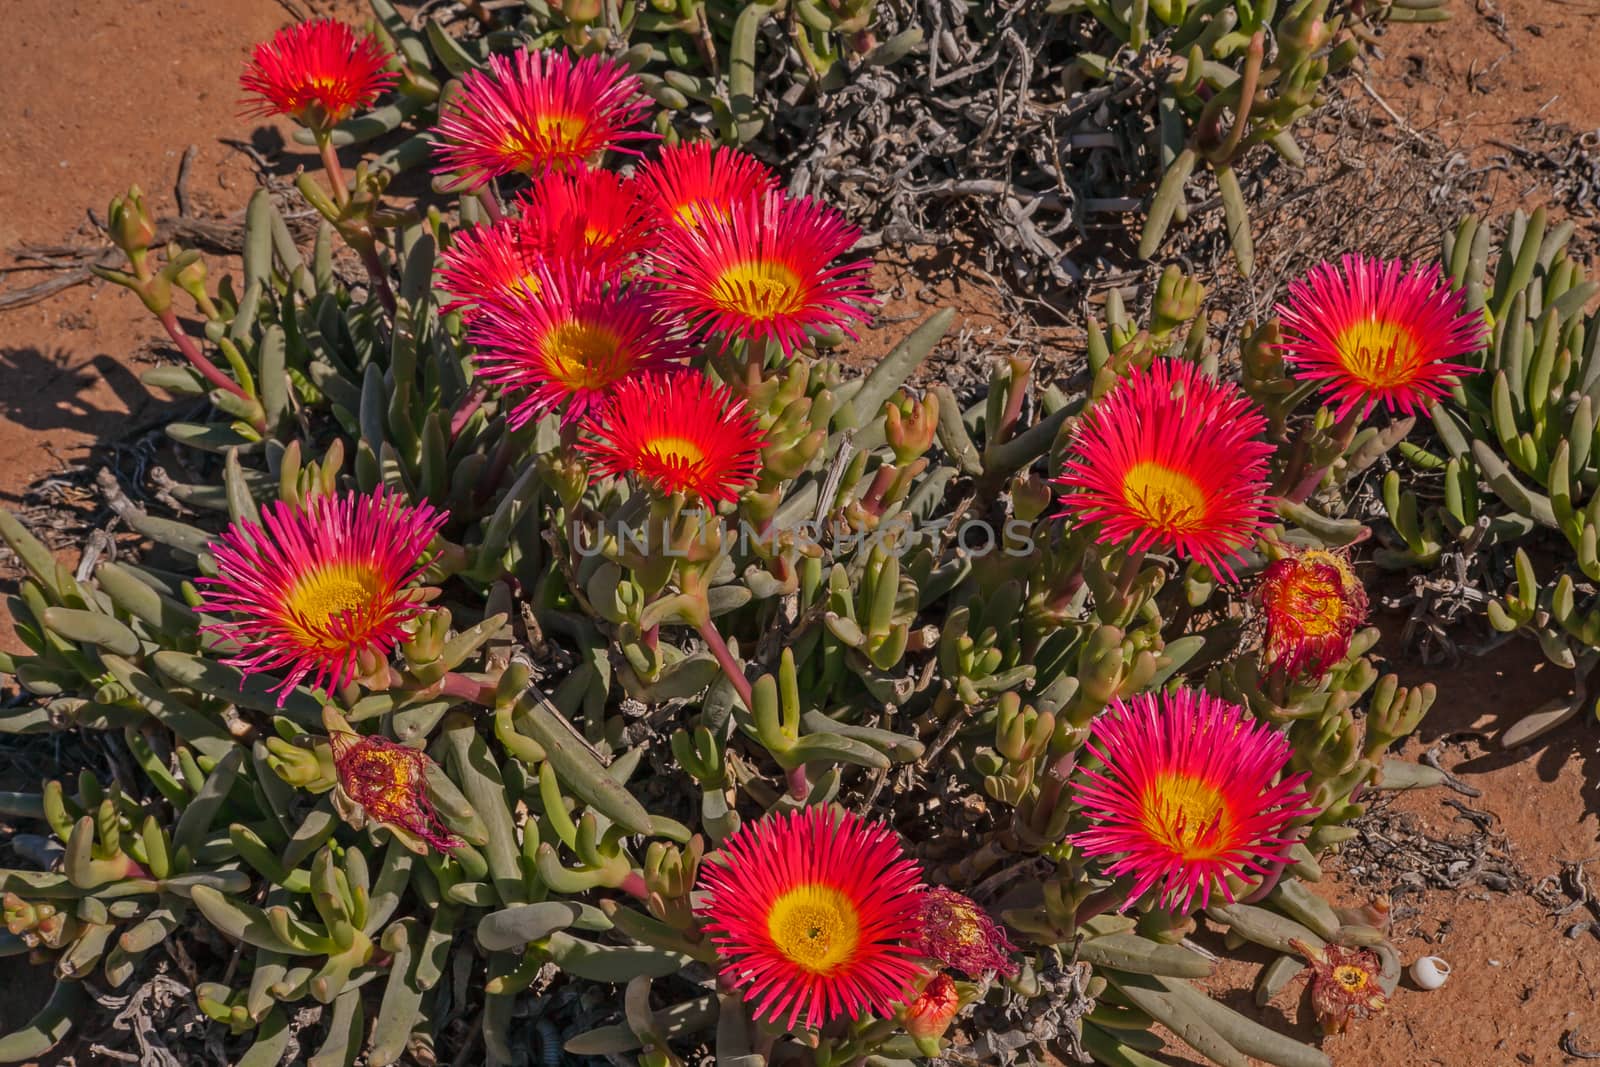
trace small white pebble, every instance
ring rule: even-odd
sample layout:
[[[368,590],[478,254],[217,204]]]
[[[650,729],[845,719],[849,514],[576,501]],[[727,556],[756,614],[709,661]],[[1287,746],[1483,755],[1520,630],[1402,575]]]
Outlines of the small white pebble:
[[[1494,967],[1498,967],[1502,966],[1501,961],[1495,959],[1491,959],[1487,961],[1489,965]]]

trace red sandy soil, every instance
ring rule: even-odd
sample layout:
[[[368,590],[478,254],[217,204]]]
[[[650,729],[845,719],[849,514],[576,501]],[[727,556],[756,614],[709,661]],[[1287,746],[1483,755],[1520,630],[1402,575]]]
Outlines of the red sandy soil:
[[[110,197],[138,180],[158,215],[174,214],[173,185],[185,146],[197,148],[186,187],[196,214],[225,216],[240,210],[255,186],[250,159],[220,139],[252,139],[270,157],[289,129],[236,118],[234,79],[250,45],[289,21],[285,9],[263,0],[6,0],[0,58],[9,89],[0,99],[0,125],[9,139],[0,153],[0,246],[94,242],[86,211],[103,212]],[[1404,896],[1413,914],[1396,924],[1396,941],[1406,960],[1425,954],[1445,955],[1456,969],[1444,989],[1429,993],[1403,987],[1386,1015],[1324,1042],[1336,1064],[1384,1067],[1489,1067],[1577,1063],[1559,1045],[1575,1029],[1581,1048],[1600,1047],[1600,936],[1563,936],[1582,911],[1560,919],[1526,893],[1471,889]],[[1444,764],[1484,793],[1477,799],[1432,790],[1395,801],[1435,837],[1467,830],[1447,798],[1493,815],[1529,885],[1560,872],[1562,864],[1600,859],[1600,728],[1586,715],[1531,751],[1502,752],[1489,739],[1496,729],[1562,691],[1567,681],[1528,644],[1512,644],[1489,658],[1448,670],[1392,663],[1407,684],[1431,679],[1440,685],[1439,701],[1407,755],[1445,739]],[[1456,20],[1442,26],[1395,27],[1367,83],[1412,126],[1437,131],[1473,154],[1516,136],[1516,119],[1536,112],[1584,131],[1600,128],[1600,82],[1593,64],[1600,37],[1600,0],[1456,0]],[[135,379],[161,333],[131,293],[95,283],[0,317],[0,506],[15,506],[24,487],[101,441],[164,412]],[[927,256],[912,252],[910,267],[884,263],[879,279],[891,298],[884,317],[894,323],[859,346],[864,358],[882,352],[909,320],[953,299],[968,330],[1004,337],[1009,321],[980,272],[955,270],[925,283]],[[1269,1021],[1290,1020],[1302,1037],[1313,1038],[1297,982],[1263,1012],[1248,1005],[1254,967],[1231,963],[1212,984],[1217,995]],[[1370,894],[1334,876],[1324,885],[1339,903],[1357,903]],[[2,274],[6,289],[43,280],[45,274]],[[306,154],[290,152],[274,163],[312,162]],[[17,646],[0,618],[0,648]],[[1510,185],[1501,198],[1510,207],[1519,191]]]

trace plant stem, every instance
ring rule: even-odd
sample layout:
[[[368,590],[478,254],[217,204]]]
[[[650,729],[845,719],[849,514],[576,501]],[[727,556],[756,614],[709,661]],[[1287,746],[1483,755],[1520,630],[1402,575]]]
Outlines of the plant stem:
[[[707,616],[703,623],[697,626],[698,632],[734,686],[737,693],[747,709],[753,709],[753,689],[745,674],[742,666],[733,655],[713,621]]]
[[[1138,576],[1146,555],[1146,550],[1140,549],[1131,552],[1125,559],[1118,574],[1116,589],[1116,598],[1121,601],[1128,596]]]
[[[1335,447],[1333,455],[1335,461],[1341,457],[1352,441],[1360,420],[1359,409],[1353,406],[1331,431],[1331,436]],[[1294,503],[1303,503],[1316,491],[1331,464],[1310,468],[1284,498]]]
[[[481,406],[487,395],[485,388],[475,383],[458,404],[451,417],[449,429],[449,438],[453,442],[457,439],[473,415]]]
[[[376,241],[369,235],[357,249],[367,272],[370,284],[380,303],[391,317],[396,313],[396,300],[390,287],[382,261],[377,249]]]
[[[458,700],[478,704],[485,707],[494,707],[496,700],[497,686],[475,681],[460,673],[449,671],[437,684],[441,695],[452,697]]]
[[[205,356],[193,340],[182,329],[174,312],[169,310],[159,314],[158,317],[170,338],[193,367],[214,385],[246,400],[254,400],[237,382],[228,377]]]
[[[804,801],[808,798],[811,789],[811,785],[804,763],[786,771],[786,780],[790,794],[797,800]]]
[[[497,224],[503,220],[504,214],[501,208],[492,180],[486,182],[475,190],[475,194],[491,222]]]
[[[324,169],[330,183],[335,203],[338,207],[343,208],[349,203],[350,193],[345,181],[342,168],[331,140],[331,130],[318,128],[313,131]]]

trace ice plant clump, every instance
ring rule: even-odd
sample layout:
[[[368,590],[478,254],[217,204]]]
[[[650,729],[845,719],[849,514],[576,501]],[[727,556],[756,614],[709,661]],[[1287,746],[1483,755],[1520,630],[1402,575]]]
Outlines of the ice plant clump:
[[[1312,1009],[1324,1034],[1344,1033],[1352,1018],[1363,1019],[1386,1011],[1388,997],[1379,982],[1380,964],[1376,954],[1361,948],[1349,948],[1331,943],[1318,947],[1292,939],[1289,943],[1307,959],[1311,969],[1310,996]]]
[[[1363,417],[1380,403],[1391,412],[1416,413],[1447,393],[1456,375],[1476,373],[1476,367],[1450,362],[1484,346],[1487,328],[1482,314],[1467,310],[1465,292],[1453,291],[1436,265],[1407,265],[1397,260],[1382,261],[1353,254],[1344,256],[1339,267],[1325,261],[1291,284],[1288,301],[1277,308],[1283,331],[1283,352],[1299,379],[1319,382],[1340,419],[1356,410]]]
[[[513,429],[551,410],[562,407],[564,423],[579,419],[623,380],[641,371],[666,367],[684,355],[684,347],[658,318],[658,303],[641,289],[556,264],[540,263],[533,274],[538,298],[514,300],[494,305],[475,320],[468,337],[478,348],[475,358],[480,376],[487,382],[523,394],[506,414]]]
[[[653,132],[632,128],[646,117],[650,104],[639,81],[621,60],[590,56],[574,59],[562,50],[536,51],[519,50],[509,55],[491,55],[488,71],[472,70],[461,76],[461,92],[452,106],[445,107],[436,127],[437,172],[459,172],[469,188],[479,186],[498,176],[518,172],[534,176],[597,161],[607,149],[635,153],[629,142],[656,138]]]
[[[715,384],[700,371],[684,370],[637,376],[621,382],[589,423],[594,438],[579,445],[602,474],[632,473],[656,486],[663,494],[679,493],[700,498],[707,506],[736,501],[740,491],[755,479],[765,437],[742,401],[732,397],[727,387]]]
[[[519,231],[525,244],[548,260],[567,261],[605,277],[622,272],[648,250],[654,222],[645,205],[641,203],[633,184],[608,171],[581,167],[573,171],[551,172],[539,178],[520,196],[521,218]]]
[[[279,706],[302,680],[331,691],[352,681],[361,658],[386,657],[404,640],[403,625],[415,616],[428,593],[414,584],[424,567],[424,554],[447,514],[428,505],[412,506],[381,488],[371,494],[318,495],[299,507],[283,502],[266,504],[261,511],[263,525],[241,520],[230,525],[211,549],[217,563],[218,577],[201,579],[204,612],[233,617],[204,628],[240,649],[227,662],[248,674],[287,671],[279,689]]]
[[[854,245],[861,232],[833,208],[818,201],[773,193],[734,204],[726,219],[703,214],[695,227],[668,227],[656,260],[664,305],[698,328],[723,335],[724,343],[733,338],[771,340],[787,354],[805,342],[808,331],[836,327],[855,337],[851,324],[862,319],[861,306],[873,297],[866,276],[871,263],[866,258],[829,266]]]
[[[700,887],[706,894],[697,911],[723,963],[723,980],[744,988],[756,1019],[816,1027],[839,1017],[860,1018],[869,1012],[889,1017],[923,974],[906,942],[913,936],[922,875],[886,824],[865,822],[851,813],[815,806],[746,824],[701,866]]]
[[[240,81],[242,89],[253,99],[246,99],[246,114],[257,116],[288,115],[312,129],[327,130],[360,109],[370,107],[379,95],[393,86],[399,75],[384,69],[391,57],[373,35],[357,36],[347,25],[329,18],[317,18],[279,31],[270,41],[256,45]]]
[[[1018,973],[1018,965],[1008,955],[1016,950],[1004,930],[974,901],[965,895],[943,887],[934,887],[922,894],[916,920],[916,933],[909,944],[920,954],[976,978],[991,971],[1011,978]]]
[[[659,158],[641,167],[635,179],[644,198],[665,225],[692,228],[702,219],[729,220],[736,204],[757,200],[779,189],[778,177],[764,164],[750,154],[704,142],[693,142],[663,148]]]
[[[453,233],[450,247],[443,252],[437,287],[446,298],[442,305],[444,311],[463,311],[470,314],[488,304],[511,302],[538,294],[538,284],[534,271],[542,259],[523,237],[523,226],[519,220],[507,219],[490,226],[468,227]]]
[[[1205,908],[1214,892],[1233,900],[1226,878],[1270,873],[1283,860],[1292,840],[1285,834],[1292,819],[1315,812],[1302,788],[1307,774],[1284,776],[1292,749],[1283,735],[1247,717],[1241,708],[1203,692],[1185,688],[1172,693],[1142,694],[1116,704],[1093,722],[1087,749],[1103,766],[1084,769],[1074,788],[1075,799],[1093,824],[1068,840],[1086,856],[1115,857],[1105,870],[1112,876],[1133,878],[1129,904],[1154,887],[1161,906],[1187,912],[1197,901]]]
[[[1099,524],[1101,543],[1121,543],[1136,553],[1153,548],[1198,561],[1218,575],[1233,577],[1227,559],[1249,545],[1269,511],[1267,500],[1267,460],[1272,446],[1256,437],[1267,427],[1264,415],[1236,386],[1215,381],[1190,362],[1157,359],[1147,370],[1133,370],[1083,416],[1076,430],[1072,452],[1057,483],[1065,489],[1060,513],[1078,522]]]
[[[431,762],[425,753],[380,736],[366,736],[342,730],[333,730],[329,736],[340,791],[370,819],[401,831],[444,853],[462,844],[443,824],[426,793],[426,772]],[[399,839],[412,847],[403,834]]]
[[[1366,593],[1346,558],[1336,553],[1313,549],[1274,561],[1264,570],[1255,594],[1265,619],[1264,660],[1290,678],[1305,674],[1320,677],[1347,655],[1352,637],[1367,618],[1368,604]]]

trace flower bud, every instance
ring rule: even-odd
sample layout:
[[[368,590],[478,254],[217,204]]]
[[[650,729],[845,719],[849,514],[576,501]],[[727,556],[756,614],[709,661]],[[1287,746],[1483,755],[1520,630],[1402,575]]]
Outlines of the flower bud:
[[[156,239],[156,227],[146,209],[141,189],[135,184],[125,196],[113,197],[107,215],[107,232],[113,243],[133,260],[137,268],[144,256]]]
[[[904,1010],[903,1026],[925,1056],[937,1058],[940,1054],[940,1040],[948,1030],[960,1008],[960,999],[954,983],[947,974],[940,973],[927,983],[921,992]]]
[[[1205,286],[1196,279],[1185,276],[1175,265],[1169,265],[1160,278],[1153,306],[1153,318],[1152,331],[1157,337],[1164,337],[1181,324],[1193,318],[1199,311],[1205,295]]]
[[[920,402],[911,398],[902,390],[887,402],[884,411],[886,439],[894,453],[897,465],[906,466],[921,456],[932,446],[938,423],[939,406],[937,396],[930,394]]]
[[[1031,472],[1023,472],[1015,477],[1011,483],[1012,512],[1015,517],[1024,522],[1032,522],[1038,519],[1050,505],[1052,498],[1052,491],[1047,481],[1038,474]]]

